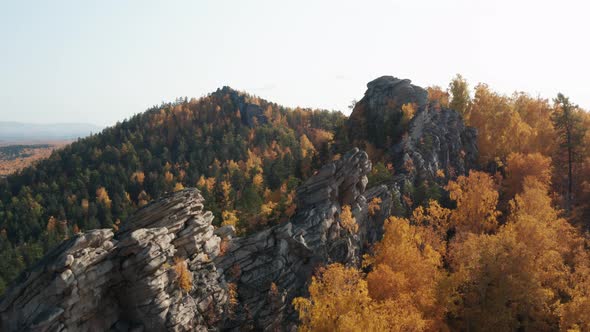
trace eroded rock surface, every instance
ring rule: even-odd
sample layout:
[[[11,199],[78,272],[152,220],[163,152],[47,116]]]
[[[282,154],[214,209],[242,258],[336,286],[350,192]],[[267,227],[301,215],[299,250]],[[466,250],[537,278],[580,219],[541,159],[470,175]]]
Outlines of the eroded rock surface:
[[[365,146],[381,155],[383,159],[392,163],[394,178],[387,183],[379,183],[386,188],[372,188],[366,196],[380,198],[383,202],[382,211],[397,215],[400,206],[410,207],[407,200],[401,200],[404,196],[412,200],[428,199],[428,194],[418,192],[431,190],[437,186],[442,186],[449,180],[468,173],[469,170],[477,167],[478,150],[477,145],[477,132],[475,128],[465,126],[461,115],[456,111],[440,106],[438,102],[429,102],[426,90],[413,84],[407,79],[400,79],[390,76],[383,76],[367,84],[367,90],[363,98],[355,105],[347,124],[350,139],[356,146]],[[403,112],[404,104],[413,110],[411,117]],[[375,230],[377,235],[381,230]]]
[[[115,234],[111,229],[94,230],[78,235],[61,245],[46,256],[35,266],[21,277],[18,283],[8,291],[0,302],[0,326],[2,331],[170,331],[205,330],[216,324],[222,316],[227,299],[226,288],[212,261],[219,252],[219,237],[214,234],[212,213],[203,211],[202,198],[197,189],[189,189],[169,195],[138,211],[121,231]],[[175,256],[187,261],[193,278],[193,289],[189,292],[181,291],[173,266]]]
[[[321,169],[317,174],[306,181],[297,191],[298,205],[297,213],[291,221],[261,232],[255,235],[234,240],[227,254],[216,258],[216,265],[224,271],[226,281],[235,285],[239,296],[233,316],[222,325],[223,328],[237,328],[244,325],[256,330],[266,330],[287,329],[294,326],[296,319],[291,304],[293,298],[304,294],[306,285],[315,269],[328,263],[337,262],[348,264],[359,264],[361,249],[371,225],[368,217],[366,200],[363,194],[367,183],[366,174],[371,170],[371,164],[365,152],[354,149],[340,160],[331,163]],[[341,226],[339,217],[343,205],[350,205],[359,227],[358,233],[351,233]]]
[[[108,229],[95,230],[76,236],[55,249],[33,268],[20,278],[19,282],[8,291],[0,303],[0,325],[3,331],[193,331],[242,329],[263,330],[291,329],[297,320],[291,304],[293,298],[304,294],[308,280],[318,266],[333,262],[359,264],[361,251],[373,226],[367,216],[366,200],[363,195],[371,165],[365,152],[354,149],[340,160],[328,164],[299,188],[297,195],[299,208],[291,221],[243,238],[235,238],[231,227],[214,228],[211,224],[213,217],[211,213],[203,210],[203,200],[198,190],[189,189],[171,194],[139,210],[118,233]],[[192,277],[192,289],[188,292],[181,290],[174,268],[175,257],[185,260]],[[359,225],[359,232],[351,232],[341,227],[339,216],[343,205],[350,205]]]

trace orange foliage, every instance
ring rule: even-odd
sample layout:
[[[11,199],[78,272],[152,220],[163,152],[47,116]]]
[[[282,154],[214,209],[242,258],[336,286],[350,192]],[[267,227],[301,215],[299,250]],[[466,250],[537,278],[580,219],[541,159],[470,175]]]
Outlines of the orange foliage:
[[[351,207],[348,205],[344,205],[341,212],[340,219],[340,225],[350,233],[353,234],[357,232],[358,232],[358,225],[355,218],[352,213],[351,211]]]
[[[436,103],[436,107],[448,107],[449,105],[449,93],[446,91],[442,90],[442,88],[438,86],[432,86],[427,88],[428,95],[428,99],[430,102],[434,102]]]
[[[131,177],[131,180],[136,182],[140,184],[144,184],[143,183],[145,179],[145,175],[143,172],[139,171],[138,172],[134,172]]]
[[[368,211],[370,216],[375,216],[378,211],[380,211],[380,206],[382,202],[382,199],[378,197],[375,197],[369,202],[368,207]]]
[[[192,273],[188,270],[187,263],[185,260],[175,256],[174,261],[174,270],[176,273],[177,278],[177,282],[180,288],[188,293],[192,288]]]
[[[451,217],[455,227],[460,232],[467,232],[480,233],[494,231],[497,225],[496,217],[500,214],[496,209],[499,196],[493,178],[486,173],[474,171],[470,171],[469,176],[461,176],[455,181],[450,181],[446,187],[449,192],[449,196],[452,200],[456,201],[457,207],[452,213]]]
[[[110,208],[112,202],[108,194],[108,193],[104,187],[99,187],[96,192],[97,201],[103,204],[108,208]]]
[[[522,192],[525,178],[530,177],[538,181],[548,189],[551,183],[551,158],[543,156],[539,153],[529,154],[525,155],[520,153],[512,153],[507,156],[506,178],[503,184],[505,187],[506,193],[509,198],[513,198],[517,194]]]

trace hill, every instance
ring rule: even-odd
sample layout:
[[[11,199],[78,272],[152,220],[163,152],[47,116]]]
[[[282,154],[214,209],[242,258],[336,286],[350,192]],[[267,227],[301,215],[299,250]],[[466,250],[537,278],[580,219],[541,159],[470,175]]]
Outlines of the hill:
[[[237,225],[239,231],[244,233],[288,218],[294,211],[294,189],[331,155],[327,152],[337,130],[346,118],[340,113],[315,110],[289,109],[226,87],[198,100],[180,100],[151,109],[86,138],[81,139],[53,153],[49,158],[0,181],[0,290],[25,267],[30,265],[56,244],[82,230],[101,228],[119,228],[133,211],[165,193],[188,187],[200,187],[207,202],[207,208],[214,213],[216,226],[222,223]]]

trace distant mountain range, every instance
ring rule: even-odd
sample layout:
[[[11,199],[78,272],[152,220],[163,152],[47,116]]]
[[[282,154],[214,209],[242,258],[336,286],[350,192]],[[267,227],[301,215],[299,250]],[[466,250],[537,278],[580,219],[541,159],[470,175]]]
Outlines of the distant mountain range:
[[[96,133],[104,128],[92,124],[84,123],[65,123],[43,124],[26,123],[5,121],[0,121],[0,142],[5,141],[15,142],[26,141],[55,140],[74,139],[87,136],[91,133]]]

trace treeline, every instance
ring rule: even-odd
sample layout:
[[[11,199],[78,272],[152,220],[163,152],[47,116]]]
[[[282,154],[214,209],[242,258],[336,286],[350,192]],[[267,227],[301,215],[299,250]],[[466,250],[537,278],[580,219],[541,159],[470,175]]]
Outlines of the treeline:
[[[53,146],[49,144],[32,144],[30,145],[14,145],[0,146],[0,160],[8,160],[19,157],[26,157],[31,155],[30,150],[41,149],[47,149]]]
[[[58,151],[36,165],[0,181],[0,292],[24,269],[61,241],[80,231],[97,228],[118,228],[136,209],[166,192],[196,186],[202,190],[207,206],[216,216],[216,224],[233,224],[241,234],[288,218],[295,210],[294,189],[318,167],[332,157],[329,151],[335,135],[346,119],[341,113],[335,112],[286,108],[226,87],[202,99],[183,99],[156,107],[106,129],[101,133],[80,140]]]

